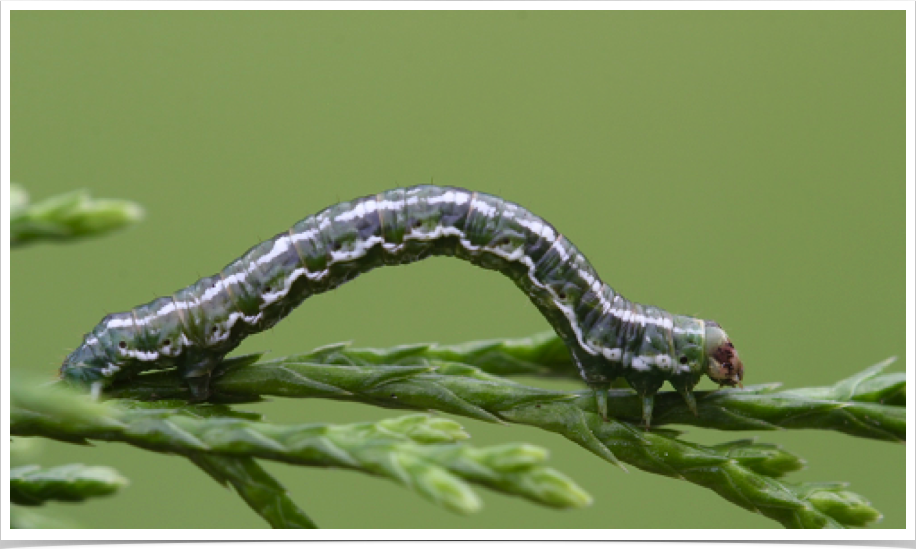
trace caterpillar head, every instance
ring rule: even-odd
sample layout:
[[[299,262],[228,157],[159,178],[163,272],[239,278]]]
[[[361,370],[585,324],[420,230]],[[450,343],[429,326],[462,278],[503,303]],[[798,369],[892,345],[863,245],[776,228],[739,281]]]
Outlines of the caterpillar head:
[[[93,396],[97,397],[102,388],[109,384],[111,375],[117,370],[118,366],[110,364],[107,357],[100,350],[94,349],[93,345],[85,343],[65,358],[60,369],[60,377],[67,385],[85,390],[91,390]]]
[[[716,323],[712,321],[706,321],[706,346],[707,364],[706,375],[721,386],[742,387],[742,383],[744,372],[743,364],[739,357],[738,353],[725,331]]]

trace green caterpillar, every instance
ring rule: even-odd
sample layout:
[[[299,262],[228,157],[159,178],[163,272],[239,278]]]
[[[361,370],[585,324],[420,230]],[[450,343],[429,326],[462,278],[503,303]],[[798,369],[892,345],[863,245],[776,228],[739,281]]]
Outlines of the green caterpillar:
[[[513,280],[527,295],[567,345],[583,379],[594,390],[601,415],[607,418],[607,391],[612,380],[622,376],[643,396],[645,420],[650,418],[654,396],[666,379],[683,395],[691,409],[696,410],[692,390],[704,373],[719,385],[740,386],[744,367],[726,333],[714,322],[670,313],[655,307],[631,302],[602,282],[580,251],[544,220],[516,204],[491,195],[458,188],[424,185],[392,190],[332,206],[251,249],[215,275],[200,280],[168,297],[159,298],[126,312],[108,315],[85,337],[83,343],[65,359],[59,374],[68,383],[90,388],[95,395],[113,382],[147,370],[177,366],[195,399],[208,399],[211,372],[246,336],[269,329],[309,296],[328,291],[378,266],[411,263],[432,255],[458,257],[481,267],[499,271]]]

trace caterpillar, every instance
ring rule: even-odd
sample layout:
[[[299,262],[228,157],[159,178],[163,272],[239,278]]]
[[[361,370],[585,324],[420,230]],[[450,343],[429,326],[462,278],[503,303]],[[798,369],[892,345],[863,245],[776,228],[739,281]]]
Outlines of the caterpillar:
[[[459,188],[423,185],[396,189],[331,206],[295,224],[292,228],[256,245],[220,271],[170,295],[104,318],[63,362],[59,375],[66,383],[88,389],[96,396],[115,381],[126,380],[143,371],[176,367],[196,401],[208,399],[211,372],[247,336],[271,328],[309,296],[328,291],[376,267],[411,263],[432,256],[456,256],[482,268],[500,271],[522,289],[566,344],[583,380],[594,392],[599,413],[607,420],[607,391],[615,378],[622,377],[642,396],[644,420],[650,420],[654,396],[666,380],[682,395],[690,409],[697,413],[692,390],[704,374],[721,386],[741,386],[743,365],[726,332],[716,322],[670,313],[662,309],[629,301],[601,280],[583,254],[552,225],[517,204],[489,194]]]

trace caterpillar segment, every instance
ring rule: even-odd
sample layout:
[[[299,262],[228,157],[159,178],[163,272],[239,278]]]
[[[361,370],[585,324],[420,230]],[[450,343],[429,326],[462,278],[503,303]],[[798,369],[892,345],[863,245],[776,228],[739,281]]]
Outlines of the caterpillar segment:
[[[601,280],[583,254],[552,225],[521,206],[493,195],[458,188],[424,185],[392,190],[333,205],[254,247],[218,272],[168,296],[139,306],[127,312],[106,316],[65,360],[59,372],[63,380],[98,393],[111,384],[148,370],[177,367],[195,400],[208,398],[210,375],[223,358],[250,335],[269,329],[310,296],[328,291],[377,267],[411,263],[432,256],[452,256],[508,276],[528,297],[568,347],[583,380],[594,390],[599,413],[607,420],[607,392],[613,379],[623,377],[643,398],[643,419],[649,426],[654,396],[667,380],[696,413],[692,390],[704,374],[721,386],[740,386],[744,368],[727,334],[714,322],[670,313],[662,309],[629,301]]]

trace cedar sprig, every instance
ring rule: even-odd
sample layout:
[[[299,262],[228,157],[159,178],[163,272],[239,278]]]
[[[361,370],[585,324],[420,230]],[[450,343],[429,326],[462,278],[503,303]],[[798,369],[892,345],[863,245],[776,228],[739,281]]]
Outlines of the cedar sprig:
[[[93,199],[87,191],[81,190],[66,193],[48,198],[38,203],[30,204],[28,194],[21,186],[14,184],[11,187],[10,222],[10,246],[16,247],[41,241],[68,241],[80,238],[100,235],[132,224],[142,219],[144,210],[137,204],[129,201],[110,199]]]
[[[487,373],[469,364],[426,359],[421,363],[397,365],[356,364],[337,360],[327,363],[309,362],[327,355],[310,353],[260,362],[260,355],[248,355],[226,360],[214,381],[215,399],[225,402],[255,401],[265,396],[351,400],[392,408],[434,409],[492,422],[504,422],[501,413],[526,403],[557,400],[570,401],[585,411],[596,412],[594,397],[590,390],[567,392],[535,388]],[[897,403],[905,392],[905,380],[901,375],[881,373],[893,362],[888,359],[830,387],[776,391],[780,384],[760,385],[746,388],[696,392],[698,414],[694,415],[677,392],[662,392],[655,396],[654,425],[683,424],[722,430],[757,430],[810,429],[833,430],[860,437],[901,442],[905,440],[905,408]],[[137,381],[117,386],[110,391],[112,396],[145,400],[168,398],[188,399],[190,394],[172,370],[137,377]],[[609,413],[616,418],[640,424],[642,409],[639,397],[629,390],[611,390],[608,402]],[[886,399],[893,404],[881,404]]]
[[[431,343],[408,344],[385,348],[363,348],[353,347],[348,343],[329,344],[297,357],[300,361],[333,364],[369,365],[396,365],[442,363],[461,363],[474,366],[484,372],[499,376],[520,375],[547,377],[564,377],[579,380],[580,376],[567,348],[555,332],[549,331],[522,338],[479,340],[450,345]]]
[[[102,466],[88,466],[80,464],[69,464],[61,466],[47,468],[36,465],[26,465],[10,469],[10,501],[17,505],[36,506],[41,505],[49,501],[80,502],[90,498],[110,495],[118,491],[129,482],[113,468]]]
[[[300,361],[333,364],[366,365],[402,365],[460,363],[476,367],[482,372],[498,376],[521,375],[547,377],[564,377],[580,381],[580,375],[566,346],[553,330],[522,338],[478,340],[451,345],[431,343],[408,344],[385,348],[354,348],[348,343],[338,343],[321,347],[294,358]],[[869,402],[905,407],[905,372],[882,374],[883,370],[896,361],[896,357],[892,357],[830,387],[795,389],[782,394],[821,400]],[[782,384],[773,383],[752,388],[755,393],[772,392]],[[735,394],[727,392],[715,391],[722,394]]]
[[[755,430],[810,429],[834,430],[860,437],[899,442],[905,441],[905,374],[901,372],[886,374],[882,372],[897,359],[892,357],[831,386],[777,391],[781,383],[757,385],[748,388],[695,392],[699,414],[694,414],[675,391],[656,394],[652,424],[682,424],[724,430]],[[285,359],[291,361],[363,366],[378,365],[430,365],[439,372],[456,371],[461,365],[476,367],[477,371],[467,370],[465,374],[480,379],[500,380],[497,375],[525,375],[558,376],[579,379],[578,373],[564,344],[552,331],[518,339],[474,341],[455,345],[417,344],[378,349],[352,347],[345,343],[324,346],[311,352]],[[634,422],[641,422],[642,400],[630,390],[612,390],[609,399],[609,413],[618,418]],[[581,406],[593,411],[591,391],[583,391],[579,400]]]
[[[91,439],[122,442],[150,450],[187,456],[206,469],[200,454],[211,454],[241,458],[264,458],[298,465],[345,468],[388,478],[455,512],[470,513],[481,509],[481,501],[466,483],[473,483],[509,494],[518,495],[540,504],[559,508],[582,507],[592,502],[590,496],[566,476],[543,465],[548,455],[545,450],[526,444],[507,444],[486,448],[476,448],[459,443],[468,436],[455,421],[424,415],[414,415],[350,425],[273,425],[260,420],[256,415],[235,413],[223,407],[189,405],[184,402],[161,401],[149,403],[113,400],[100,405],[58,388],[53,396],[44,391],[16,390],[12,396],[11,433],[20,436],[40,436],[81,444]],[[266,509],[270,505],[262,501],[256,504]],[[238,491],[248,501],[245,490]]]
[[[336,359],[330,364],[297,361],[326,357],[346,347],[338,346],[299,356],[259,362],[257,354],[229,360],[213,383],[215,396],[230,401],[258,400],[261,396],[315,397],[364,402],[390,408],[437,409],[488,421],[520,423],[559,433],[612,463],[626,462],[649,472],[683,479],[708,488],[736,504],[769,517],[788,527],[816,528],[866,525],[881,518],[860,496],[823,496],[811,498],[807,485],[793,485],[776,478],[802,466],[802,461],[776,447],[742,442],[709,447],[678,440],[675,433],[662,429],[647,432],[639,426],[639,402],[631,392],[613,390],[609,408],[625,419],[603,422],[596,412],[590,392],[564,392],[533,388],[490,374],[469,365],[430,358],[408,365],[354,365],[351,354],[346,361]],[[768,393],[772,387],[699,393],[700,416],[693,416],[676,393],[658,395],[662,405],[654,423],[659,424],[681,418],[685,423],[730,429],[829,428],[867,437],[895,440],[902,438],[901,407],[851,401],[822,401],[806,397],[804,392]],[[170,371],[142,376],[112,394],[134,398],[188,397],[182,382]],[[856,387],[870,386],[871,395],[881,391],[900,392],[893,383],[873,383],[887,363],[857,375]],[[880,424],[845,425],[857,413],[867,413]],[[861,393],[856,390],[830,393],[835,398],[851,398]],[[855,508],[856,512],[838,512],[837,498]],[[836,386],[851,386],[847,379]],[[754,422],[754,413],[765,418]]]
[[[191,452],[186,455],[191,461],[223,486],[231,486],[247,505],[267,522],[273,529],[314,529],[318,527],[306,513],[295,504],[284,487],[257,463],[255,459],[248,457],[239,457],[203,452]]]

